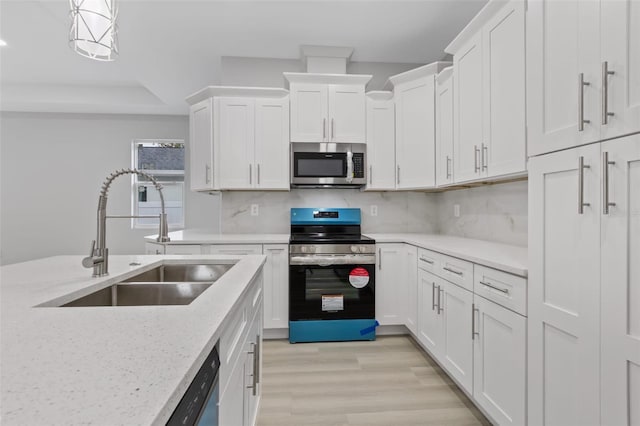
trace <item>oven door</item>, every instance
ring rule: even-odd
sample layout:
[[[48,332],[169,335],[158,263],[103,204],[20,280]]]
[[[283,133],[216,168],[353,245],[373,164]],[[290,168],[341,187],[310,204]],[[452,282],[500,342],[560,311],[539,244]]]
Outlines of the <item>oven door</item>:
[[[302,320],[375,319],[375,264],[333,264],[329,265],[315,264],[290,264],[289,273],[289,315],[291,321]]]

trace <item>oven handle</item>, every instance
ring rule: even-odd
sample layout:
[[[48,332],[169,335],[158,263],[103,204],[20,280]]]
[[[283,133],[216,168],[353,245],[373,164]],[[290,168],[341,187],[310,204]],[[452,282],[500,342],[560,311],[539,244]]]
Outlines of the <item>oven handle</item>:
[[[375,255],[357,255],[335,256],[324,256],[313,255],[309,256],[289,256],[289,265],[316,265],[320,266],[343,265],[359,265],[363,264],[368,265],[375,265]]]

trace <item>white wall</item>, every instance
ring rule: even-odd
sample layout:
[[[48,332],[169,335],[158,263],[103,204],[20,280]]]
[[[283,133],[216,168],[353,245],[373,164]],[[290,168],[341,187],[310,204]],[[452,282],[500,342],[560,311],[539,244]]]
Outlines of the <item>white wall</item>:
[[[100,115],[19,113],[1,113],[0,121],[0,264],[6,264],[48,256],[67,254],[88,254],[90,242],[95,239],[97,201],[100,187],[106,176],[116,169],[131,167],[131,140],[138,138],[160,138],[183,139],[188,143],[188,118],[183,116]],[[142,253],[144,248],[143,236],[156,233],[156,229],[132,231],[129,220],[113,219],[107,221],[107,244],[111,254]],[[203,228],[218,229],[218,197],[187,191],[185,225],[190,228]],[[131,214],[130,178],[123,176],[114,181],[109,193],[108,214]]]

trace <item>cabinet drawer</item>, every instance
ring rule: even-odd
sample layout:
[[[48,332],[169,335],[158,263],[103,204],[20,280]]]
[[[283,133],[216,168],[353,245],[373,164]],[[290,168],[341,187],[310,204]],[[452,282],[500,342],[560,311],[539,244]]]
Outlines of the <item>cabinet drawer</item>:
[[[262,254],[262,245],[258,244],[226,244],[224,245],[212,245],[210,249],[211,254],[241,255],[249,255]]]
[[[165,254],[187,254],[185,255],[194,254],[202,254],[202,250],[201,245],[179,244],[167,244],[165,250]]]
[[[438,268],[440,255],[436,253],[426,249],[418,248],[417,258],[418,264],[418,268],[432,273],[436,273]]]
[[[473,271],[474,265],[470,262],[444,255],[440,255],[436,274],[443,278],[468,290],[473,292]]]
[[[492,301],[502,306],[520,314],[526,317],[527,289],[527,280],[524,278],[479,265],[475,265],[473,289],[474,293]]]

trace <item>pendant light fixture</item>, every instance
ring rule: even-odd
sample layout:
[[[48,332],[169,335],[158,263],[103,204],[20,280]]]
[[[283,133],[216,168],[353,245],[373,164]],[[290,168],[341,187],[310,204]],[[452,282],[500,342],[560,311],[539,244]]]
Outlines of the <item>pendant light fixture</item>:
[[[69,36],[69,46],[80,55],[96,60],[105,61],[112,61],[118,56],[118,42],[117,33],[118,29],[116,21],[117,15],[117,9],[116,0],[70,0],[70,6],[71,26]]]

